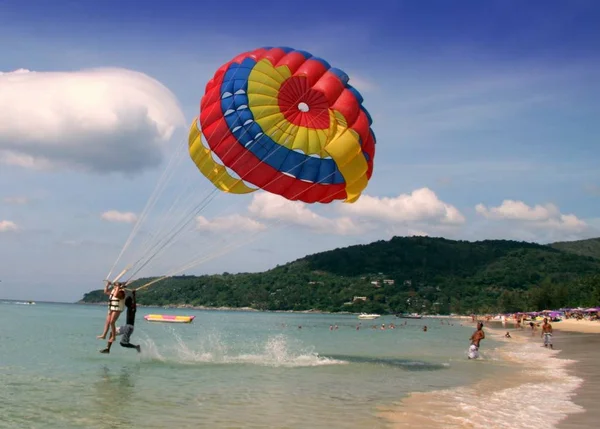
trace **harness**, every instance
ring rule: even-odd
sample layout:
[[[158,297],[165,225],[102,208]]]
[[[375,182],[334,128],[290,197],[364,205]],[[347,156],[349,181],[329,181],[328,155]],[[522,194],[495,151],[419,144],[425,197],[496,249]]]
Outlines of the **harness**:
[[[109,311],[117,311],[122,312],[124,309],[124,299],[120,299],[115,296],[115,290],[117,289],[113,289],[109,298]]]

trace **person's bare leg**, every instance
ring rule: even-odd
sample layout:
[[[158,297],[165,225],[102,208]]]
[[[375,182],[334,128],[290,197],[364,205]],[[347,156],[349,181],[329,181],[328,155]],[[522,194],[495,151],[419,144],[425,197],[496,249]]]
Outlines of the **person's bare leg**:
[[[116,335],[116,322],[120,315],[120,312],[116,311],[114,311],[111,317],[110,321],[110,325],[111,333],[109,339],[111,343],[115,341]]]
[[[103,332],[101,335],[97,336],[97,339],[106,339],[107,334],[109,329],[110,323],[110,321],[112,317],[112,311],[109,311],[107,315],[105,323]]]

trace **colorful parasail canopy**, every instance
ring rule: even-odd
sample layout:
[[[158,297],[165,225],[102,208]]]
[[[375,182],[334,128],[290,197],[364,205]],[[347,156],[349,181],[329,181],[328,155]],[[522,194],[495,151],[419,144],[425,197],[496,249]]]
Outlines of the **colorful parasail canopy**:
[[[266,47],[239,55],[218,69],[214,76],[208,83],[200,104],[200,114],[191,127],[189,137],[189,154],[199,170],[220,190],[242,195],[260,189],[294,200],[310,203],[327,203],[337,200],[355,202],[366,187],[372,174],[376,139],[371,128],[372,120],[366,109],[362,106],[363,98],[357,90],[348,84],[349,78],[345,73],[307,52],[285,47]]]

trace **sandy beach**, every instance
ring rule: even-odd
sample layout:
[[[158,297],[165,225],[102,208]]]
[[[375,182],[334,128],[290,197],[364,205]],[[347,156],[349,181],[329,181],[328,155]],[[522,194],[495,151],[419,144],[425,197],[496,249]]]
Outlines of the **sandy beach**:
[[[597,427],[600,416],[600,409],[597,405],[597,400],[600,396],[600,361],[598,357],[600,345],[600,322],[595,321],[570,319],[566,319],[553,324],[554,333],[553,340],[558,358],[573,361],[573,364],[568,367],[568,371],[583,381],[574,391],[575,395],[571,400],[577,405],[582,407],[585,411],[570,414],[555,427],[562,429],[576,429]],[[539,331],[531,337],[531,341],[541,342]],[[527,333],[527,328],[522,331]]]
[[[533,335],[529,327],[517,330],[511,322],[505,328],[498,322],[486,322],[487,336],[503,343],[497,350],[489,350],[483,345],[483,361],[473,364],[485,364],[485,360],[501,359],[509,365],[514,365],[514,373],[500,377],[495,374],[473,385],[455,389],[413,394],[406,398],[397,406],[381,409],[381,416],[389,421],[395,429],[415,427],[448,428],[480,428],[484,429],[507,428],[511,429],[537,427],[568,429],[596,427],[600,417],[600,410],[597,406],[597,399],[600,395],[600,360],[596,357],[600,347],[600,322],[567,320],[553,324],[555,332],[553,339],[556,350],[544,349],[539,329]],[[507,330],[511,333],[512,339],[503,338]]]
[[[572,414],[559,424],[557,428],[564,429],[587,428],[597,427],[600,420],[600,409],[597,404],[600,397],[600,360],[597,355],[600,350],[600,322],[566,320],[554,325],[557,332],[556,339],[557,347],[560,351],[559,357],[577,361],[570,369],[575,375],[583,380],[581,386],[575,391],[576,395],[572,402],[585,408],[585,413]]]
[[[563,332],[575,332],[579,333],[600,334],[600,321],[579,320],[571,319],[567,319],[557,323],[553,323],[553,329]]]

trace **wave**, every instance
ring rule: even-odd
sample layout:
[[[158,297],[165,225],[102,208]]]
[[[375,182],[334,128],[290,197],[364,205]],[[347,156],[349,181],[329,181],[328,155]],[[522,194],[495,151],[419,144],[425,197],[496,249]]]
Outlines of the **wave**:
[[[4,304],[19,305],[35,305],[35,303],[33,302],[15,301],[8,301],[2,300],[1,302],[0,300],[0,304]]]
[[[387,366],[398,367],[410,371],[432,371],[450,368],[450,363],[433,363],[408,359],[376,357],[340,355],[331,355],[328,357],[338,360],[351,363],[363,363]]]
[[[584,381],[580,378],[569,374],[567,368],[576,361],[556,358],[558,351],[541,348],[539,343],[531,343],[515,338],[509,343],[493,351],[494,358],[503,360],[515,367],[512,375],[492,376],[473,385],[424,393],[414,393],[404,400],[400,408],[381,409],[382,416],[388,418],[396,428],[428,426],[445,428],[500,429],[528,429],[534,427],[554,427],[571,413],[584,412],[583,408],[572,402],[574,392]]]
[[[320,355],[312,350],[297,345],[292,345],[287,337],[282,334],[271,336],[263,344],[243,344],[246,348],[255,349],[246,352],[233,350],[227,343],[221,340],[220,335],[212,333],[195,342],[183,340],[177,333],[172,332],[176,344],[159,348],[151,338],[142,339],[142,360],[182,364],[246,364],[275,367],[309,367],[346,364],[349,362]]]

